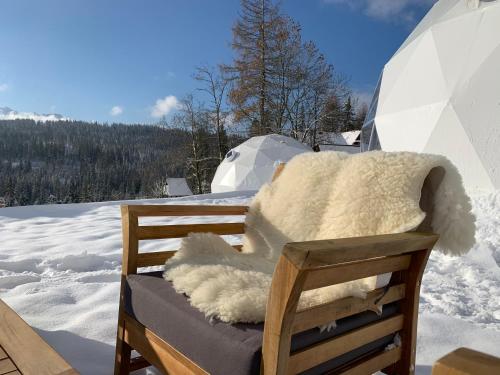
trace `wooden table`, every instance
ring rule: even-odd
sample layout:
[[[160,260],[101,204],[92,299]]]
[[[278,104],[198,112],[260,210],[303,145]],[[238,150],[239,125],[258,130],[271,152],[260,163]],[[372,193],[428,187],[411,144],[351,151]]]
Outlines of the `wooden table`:
[[[78,375],[78,373],[23,320],[0,299],[0,375]]]

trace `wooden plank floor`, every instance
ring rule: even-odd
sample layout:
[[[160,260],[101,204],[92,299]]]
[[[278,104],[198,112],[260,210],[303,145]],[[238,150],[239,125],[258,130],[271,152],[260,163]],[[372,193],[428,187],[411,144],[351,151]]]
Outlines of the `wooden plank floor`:
[[[0,375],[78,375],[78,373],[23,320],[0,299]]]
[[[17,367],[12,360],[1,346],[0,347],[0,375],[20,375],[19,369]]]

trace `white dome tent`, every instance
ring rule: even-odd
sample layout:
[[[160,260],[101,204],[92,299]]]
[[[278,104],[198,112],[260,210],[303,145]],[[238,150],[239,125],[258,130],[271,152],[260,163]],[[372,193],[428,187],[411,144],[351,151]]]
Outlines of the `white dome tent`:
[[[479,1],[461,0],[440,0],[433,7],[384,68],[362,131],[362,150],[381,149],[388,151],[411,151],[442,154],[448,157],[459,169],[468,188],[500,188],[500,157],[498,153],[500,146],[500,0]]]
[[[218,167],[212,182],[211,187],[212,193],[216,193],[232,191],[242,191],[257,190],[265,183],[270,181],[277,165],[281,162],[286,162],[296,155],[302,153],[312,151],[311,148],[289,137],[275,134],[253,137],[228,152],[225,158]]]

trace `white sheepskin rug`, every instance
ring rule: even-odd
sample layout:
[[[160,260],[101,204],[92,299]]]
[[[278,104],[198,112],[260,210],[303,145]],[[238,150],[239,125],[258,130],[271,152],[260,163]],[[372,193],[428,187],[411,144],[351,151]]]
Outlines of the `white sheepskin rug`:
[[[243,248],[240,254],[218,235],[194,233],[184,239],[177,254],[166,262],[164,278],[172,282],[176,291],[188,295],[191,304],[210,318],[216,318],[225,322],[260,322],[264,320],[268,294],[275,265],[285,244],[291,242],[398,233],[415,230],[426,216],[419,205],[423,183],[432,168],[441,166],[447,171],[434,196],[433,231],[441,235],[436,248],[445,253],[459,255],[469,250],[474,243],[475,220],[458,171],[444,156],[410,153],[389,153],[377,151],[354,155],[332,152],[307,153],[296,156],[288,163],[280,176],[273,182],[262,187],[252,202],[245,221],[246,233],[243,237]],[[349,296],[363,297],[378,286],[376,276],[314,290],[303,293],[299,303],[299,309]]]

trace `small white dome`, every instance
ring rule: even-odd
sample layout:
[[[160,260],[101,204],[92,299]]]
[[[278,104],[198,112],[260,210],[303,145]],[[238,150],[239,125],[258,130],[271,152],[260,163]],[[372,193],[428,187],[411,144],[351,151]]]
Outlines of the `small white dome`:
[[[275,134],[265,135],[251,138],[228,152],[222,162],[217,169],[211,185],[211,189],[213,193],[233,191],[240,191],[257,190],[265,183],[270,181],[277,165],[281,162],[287,162],[297,154],[313,151],[308,145],[303,144],[292,138]]]

